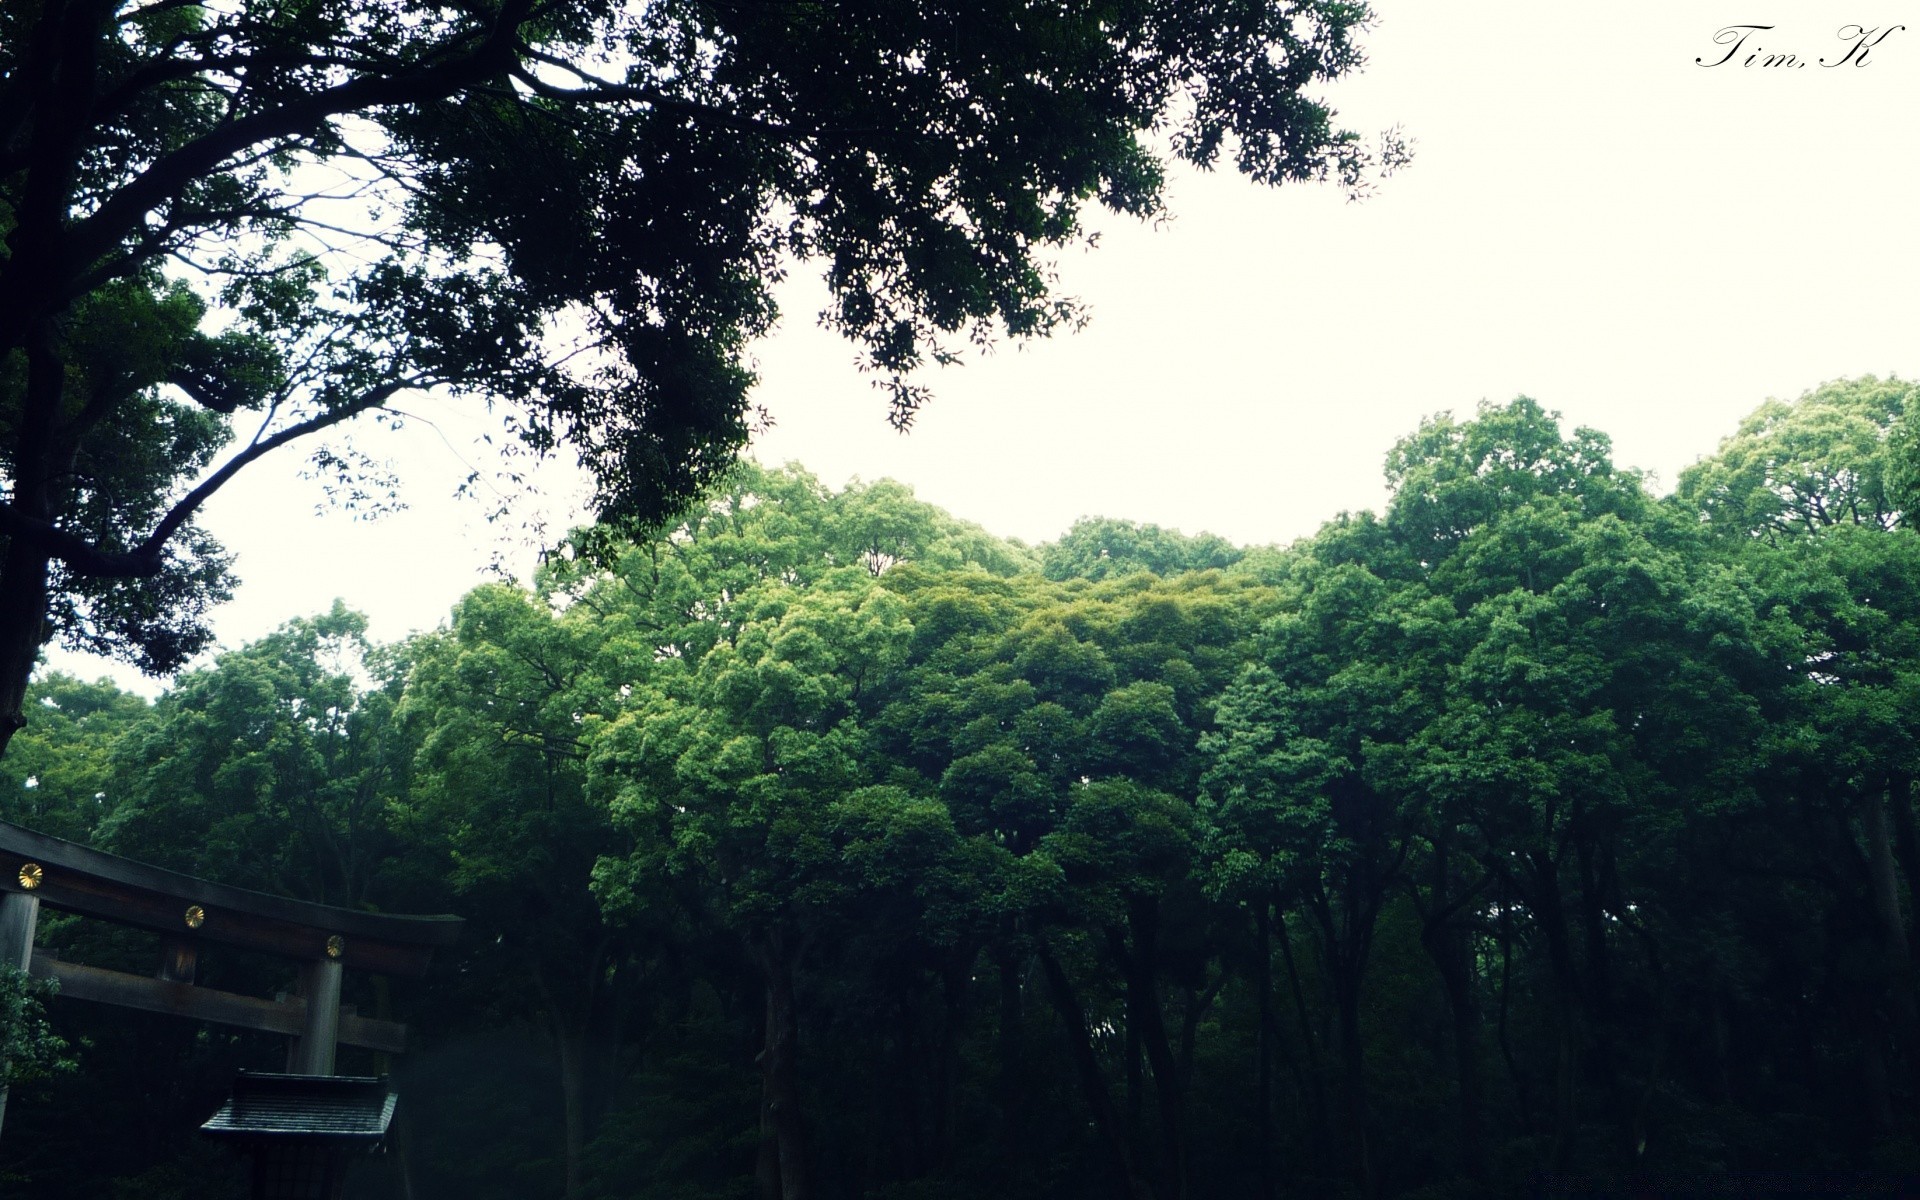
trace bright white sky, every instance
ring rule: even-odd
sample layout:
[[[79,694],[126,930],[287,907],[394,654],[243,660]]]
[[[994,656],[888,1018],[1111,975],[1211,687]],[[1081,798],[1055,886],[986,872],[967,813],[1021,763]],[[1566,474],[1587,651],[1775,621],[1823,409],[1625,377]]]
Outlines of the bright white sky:
[[[852,368],[853,348],[812,326],[823,292],[798,283],[785,294],[786,326],[758,349],[759,394],[778,424],[754,449],[763,462],[799,461],[831,484],[893,476],[959,516],[1031,542],[1056,538],[1080,515],[1122,516],[1250,543],[1291,541],[1341,510],[1380,506],[1383,455],[1426,414],[1524,395],[1613,436],[1618,462],[1655,471],[1663,490],[1767,396],[1793,397],[1826,380],[1866,373],[1920,376],[1920,17],[1872,50],[1867,66],[1820,67],[1843,54],[1842,25],[1898,25],[1906,6],[1891,0],[1638,0],[1602,7],[1525,0],[1378,0],[1366,71],[1331,92],[1344,124],[1370,134],[1399,123],[1416,143],[1416,161],[1361,204],[1330,188],[1263,189],[1227,173],[1174,175],[1171,222],[1157,229],[1107,219],[1100,249],[1061,260],[1062,287],[1091,305],[1090,328],[935,374],[936,400],[906,437],[886,427],[884,397]],[[369,615],[380,640],[435,626],[498,554],[524,565],[528,551],[450,494],[471,464],[489,465],[452,422],[359,443],[396,461],[411,510],[370,523],[314,512],[320,495],[293,456],[253,468],[208,510],[208,525],[238,556],[239,594],[216,618],[223,643],[233,647],[340,598]],[[1713,34],[1731,22],[1777,25],[1720,68]],[[527,499],[561,529],[580,517],[561,474],[546,496]],[[1795,52],[1806,68],[1741,67],[1753,49]],[[108,663],[61,654],[54,665],[88,676],[110,673]]]

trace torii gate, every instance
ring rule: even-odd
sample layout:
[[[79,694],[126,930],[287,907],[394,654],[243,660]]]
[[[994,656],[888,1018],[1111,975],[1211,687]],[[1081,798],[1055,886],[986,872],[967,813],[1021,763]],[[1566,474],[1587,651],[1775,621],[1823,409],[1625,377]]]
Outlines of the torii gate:
[[[400,1023],[363,1017],[339,1004],[345,967],[410,977],[424,975],[434,949],[454,943],[465,921],[459,917],[373,914],[268,895],[187,876],[0,822],[0,962],[60,982],[59,998],[87,1000],[290,1035],[288,1072],[304,1075],[332,1075],[338,1043],[398,1054],[406,1049],[406,1027]],[[33,949],[39,906],[157,931],[165,938],[159,970],[153,977],[59,961]],[[278,954],[300,963],[297,995],[265,1000],[194,985],[199,946],[220,943]],[[0,1087],[0,1121],[4,1120],[6,1090]]]

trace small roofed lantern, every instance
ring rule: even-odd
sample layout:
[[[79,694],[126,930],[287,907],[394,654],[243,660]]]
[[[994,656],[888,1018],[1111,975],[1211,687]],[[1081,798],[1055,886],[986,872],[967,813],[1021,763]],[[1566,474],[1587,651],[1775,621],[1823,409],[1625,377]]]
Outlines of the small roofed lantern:
[[[252,1200],[341,1200],[349,1164],[355,1159],[384,1151],[396,1101],[384,1077],[290,1075],[241,1071],[226,1104],[201,1127],[204,1134],[230,1143],[253,1158]]]

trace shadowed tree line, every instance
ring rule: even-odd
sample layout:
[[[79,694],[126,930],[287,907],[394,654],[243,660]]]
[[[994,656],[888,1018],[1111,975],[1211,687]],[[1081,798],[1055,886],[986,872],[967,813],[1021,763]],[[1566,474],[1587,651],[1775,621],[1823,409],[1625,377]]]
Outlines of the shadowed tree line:
[[[1535,1172],[1919,1172],[1920,1016],[1913,960],[1920,669],[1920,543],[1902,520],[1913,480],[1909,384],[1866,378],[1763,406],[1663,499],[1611,460],[1609,442],[1524,400],[1426,421],[1390,452],[1386,511],[1341,515],[1292,547],[1247,549],[1127,521],[1091,520],[1037,549],[999,539],[884,482],[834,492],[797,469],[740,468],[665,535],[637,543],[585,530],[527,587],[476,588],[439,631],[382,647],[339,605],[188,673],[157,703],[50,674],[0,770],[1,817],[200,875],[333,904],[466,915],[469,935],[419,984],[360,979],[351,1003],[410,1021],[419,1049],[403,1061],[347,1060],[343,1069],[392,1069],[405,1097],[394,1153],[360,1177],[368,1196],[656,1197],[660,1200],[1469,1196],[1518,1193]],[[277,1066],[272,1040],[55,1003],[51,1015],[79,1068],[15,1087],[0,1168],[46,1196],[238,1196],[231,1165],[190,1137],[240,1065]],[[55,918],[42,938],[86,960],[150,971],[151,945]],[[285,986],[271,964],[209,954],[204,981],[263,994]]]

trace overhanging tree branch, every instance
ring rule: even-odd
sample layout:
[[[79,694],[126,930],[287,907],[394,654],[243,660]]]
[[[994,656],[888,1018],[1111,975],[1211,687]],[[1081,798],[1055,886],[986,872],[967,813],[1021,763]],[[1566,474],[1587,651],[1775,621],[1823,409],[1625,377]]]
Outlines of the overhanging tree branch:
[[[407,74],[354,79],[267,111],[251,114],[168,152],[122,186],[93,213],[72,225],[62,236],[64,256],[70,262],[91,264],[106,256],[145,220],[145,216],[191,183],[223,168],[230,160],[256,146],[311,136],[332,116],[441,99],[498,74],[511,63],[514,34],[531,0],[508,0],[482,43],[456,60],[429,65]],[[0,328],[0,345],[17,344],[12,330]],[[60,280],[62,301],[72,300],[71,280]]]
[[[24,515],[11,505],[0,500],[0,533],[32,543],[80,577],[129,579],[150,578],[164,569],[166,544],[216,492],[244,467],[283,445],[341,423],[380,406],[397,393],[423,384],[407,380],[380,385],[350,404],[310,418],[249,444],[174,504],[141,542],[129,551],[104,550],[84,538],[44,521]]]
[[[598,514],[626,528],[664,520],[731,464],[753,414],[748,347],[776,318],[771,290],[790,255],[821,261],[837,299],[830,320],[884,372],[944,360],[943,331],[1029,337],[1065,320],[1039,255],[1076,239],[1082,202],[1136,215],[1156,211],[1164,176],[1142,139],[1178,100],[1170,80],[1207,75],[1215,126],[1301,161],[1350,162],[1352,138],[1298,88],[1356,65],[1341,49],[1366,12],[1341,0],[1294,0],[1289,27],[1245,21],[1243,0],[1184,0],[1177,28],[1141,11],[990,3],[976,13],[893,0],[823,13],[811,5],[672,5],[609,0],[501,0],[437,7],[409,0],[282,6],[263,0],[192,6],[169,0],[45,0],[0,23],[0,489],[0,726],[17,714],[36,655],[49,635],[169,671],[211,639],[204,613],[230,589],[229,561],[195,518],[218,487],[271,450],[382,406],[399,389],[446,381],[509,406],[504,429],[534,454],[569,445],[595,477]],[[1296,80],[1272,65],[1296,61],[1303,20],[1332,47]],[[228,448],[220,414],[245,408],[263,418],[257,441]]]
[[[396,394],[417,387],[429,386],[426,381],[407,379],[379,385],[351,403],[296,423],[268,437],[255,441],[234,456],[172,506],[153,531],[141,544],[141,551],[156,553],[207,500],[244,467],[280,446],[342,423],[363,413],[379,407]]]

